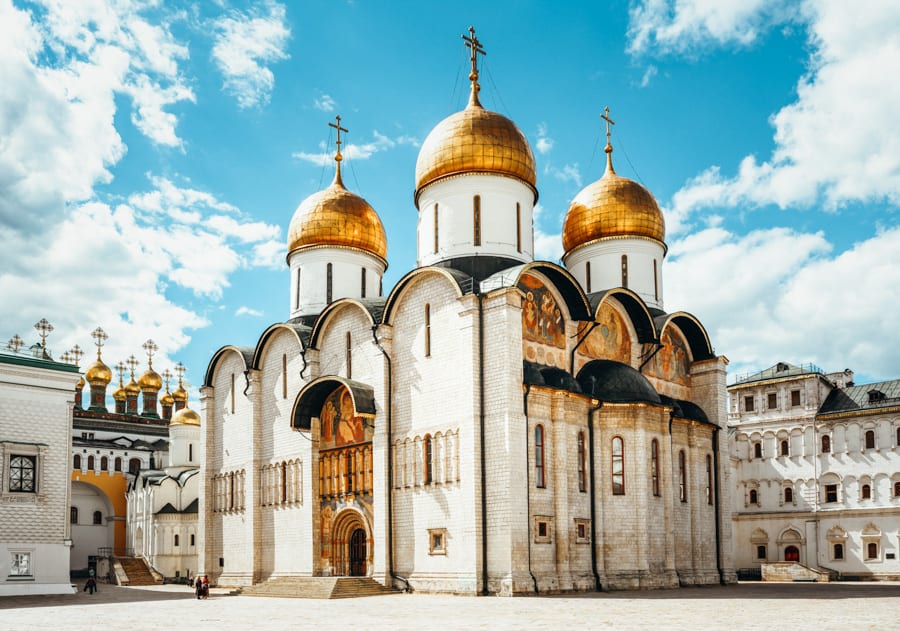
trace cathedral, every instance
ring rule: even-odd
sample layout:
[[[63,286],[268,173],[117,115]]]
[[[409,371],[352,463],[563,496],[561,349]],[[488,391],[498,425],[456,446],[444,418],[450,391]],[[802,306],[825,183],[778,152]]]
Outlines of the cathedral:
[[[650,191],[614,171],[607,110],[606,172],[572,199],[562,227],[563,265],[534,259],[533,216],[538,195],[535,159],[527,139],[513,121],[480,105],[477,58],[484,50],[470,28],[471,91],[467,107],[438,123],[422,144],[416,165],[417,263],[385,296],[381,280],[387,266],[387,236],[376,209],[342,183],[341,119],[337,117],[334,182],[301,202],[289,224],[287,244],[289,318],[265,328],[254,347],[225,345],[211,357],[201,392],[201,467],[198,570],[221,586],[251,586],[285,577],[366,576],[389,587],[414,591],[505,595],[671,587],[734,582],[725,377],[727,359],[716,355],[704,326],[690,313],[664,309],[665,224],[662,212]]]

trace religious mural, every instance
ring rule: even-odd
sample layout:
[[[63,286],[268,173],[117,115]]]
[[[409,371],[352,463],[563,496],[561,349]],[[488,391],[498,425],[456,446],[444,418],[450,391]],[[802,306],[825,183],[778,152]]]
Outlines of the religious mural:
[[[667,326],[661,337],[662,348],[649,363],[646,370],[647,375],[684,386],[689,386],[690,358],[687,344],[679,330]]]
[[[592,359],[607,359],[617,361],[627,365],[631,365],[632,342],[630,333],[622,317],[615,308],[608,304],[603,304],[598,311],[596,317],[596,327],[588,323],[582,325],[582,329],[590,329],[591,331],[579,349],[582,354]]]
[[[524,274],[517,285],[525,295],[522,308],[523,353],[526,360],[552,366],[564,368],[566,364],[565,320],[561,309],[551,291],[535,276]]]
[[[346,446],[371,440],[372,429],[367,430],[362,417],[354,415],[354,407],[351,394],[345,387],[341,386],[328,396],[323,406],[320,416],[321,435],[320,450]]]

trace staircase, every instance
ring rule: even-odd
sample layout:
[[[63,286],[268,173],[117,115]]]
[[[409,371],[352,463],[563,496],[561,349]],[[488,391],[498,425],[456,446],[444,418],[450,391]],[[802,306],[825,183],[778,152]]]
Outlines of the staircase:
[[[324,599],[349,598],[399,593],[395,590],[387,587],[368,577],[276,577],[242,590],[243,595],[271,597]]]
[[[157,585],[158,583],[147,567],[143,559],[132,557],[117,557],[127,577],[127,583],[122,583],[128,586],[140,586]]]

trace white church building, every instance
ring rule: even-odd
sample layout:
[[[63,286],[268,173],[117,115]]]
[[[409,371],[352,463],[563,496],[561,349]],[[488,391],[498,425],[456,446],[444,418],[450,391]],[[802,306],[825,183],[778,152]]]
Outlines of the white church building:
[[[533,259],[533,213],[538,194],[535,161],[527,139],[511,120],[480,105],[477,60],[480,44],[470,29],[471,95],[467,107],[438,123],[421,147],[415,173],[418,263],[384,296],[380,282],[387,265],[387,237],[376,210],[342,184],[339,120],[333,184],[303,200],[291,219],[287,246],[289,318],[263,330],[255,347],[223,346],[210,361],[201,393],[203,478],[199,493],[199,571],[221,586],[254,585],[282,577],[367,576],[390,587],[468,594],[518,594],[669,587],[733,582],[730,481],[726,426],[725,358],[716,355],[702,323],[687,312],[663,309],[663,262],[666,252],[664,218],[653,196],[639,184],[616,174],[608,141],[606,172],[574,198],[563,223],[564,266]]]

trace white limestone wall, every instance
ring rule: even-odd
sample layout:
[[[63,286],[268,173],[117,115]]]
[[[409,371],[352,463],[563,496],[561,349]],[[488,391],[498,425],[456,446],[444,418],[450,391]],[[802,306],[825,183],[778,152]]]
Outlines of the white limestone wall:
[[[201,431],[198,425],[169,425],[169,444],[168,467],[198,467],[200,462],[200,437]]]
[[[591,293],[615,287],[623,287],[622,263],[621,256],[627,255],[627,287],[639,295],[648,306],[663,309],[663,261],[666,252],[664,246],[658,242],[646,238],[624,238],[605,239],[577,249],[564,258],[565,266],[575,277],[584,290],[588,289],[586,264],[590,262],[591,281],[590,286]],[[654,280],[654,262],[656,273]]]
[[[477,569],[480,559],[479,531],[480,523],[478,468],[478,401],[476,385],[477,303],[474,295],[458,299],[455,284],[442,273],[435,271],[420,275],[405,288],[392,314],[394,395],[393,438],[405,445],[404,451],[395,450],[393,467],[406,473],[393,492],[394,504],[395,572],[409,580],[416,590],[472,593],[478,590]],[[426,434],[456,432],[456,453],[451,454],[451,472],[428,486],[422,480],[422,440]],[[443,529],[446,533],[446,551],[442,554],[429,553],[429,529]],[[431,356],[425,357],[424,312],[426,303],[431,307]]]
[[[71,536],[73,543],[71,554],[71,567],[76,570],[87,569],[90,556],[98,554],[98,548],[113,546],[114,536],[112,525],[109,519],[114,516],[109,500],[94,486],[77,482],[72,482],[72,492],[71,505],[78,508],[78,520],[76,524],[70,524]],[[93,516],[95,511],[99,511],[102,515],[100,524],[93,524]]]
[[[285,329],[274,333],[268,340],[261,360],[259,404],[261,408],[261,430],[257,438],[259,445],[259,466],[273,473],[283,462],[289,474],[287,500],[282,502],[280,493],[264,492],[260,494],[259,538],[260,570],[262,578],[272,575],[311,575],[313,567],[312,504],[317,499],[314,494],[311,464],[311,434],[291,430],[291,414],[298,393],[309,378],[308,369],[301,378],[303,366],[300,343],[292,332]],[[263,473],[259,483],[265,487],[271,480]]]
[[[381,281],[387,264],[381,259],[364,251],[347,248],[322,247],[303,249],[292,253],[288,261],[291,272],[290,305],[291,317],[319,314],[328,304],[327,297],[327,264],[332,263],[332,301],[345,297],[356,298],[380,296]],[[365,296],[362,295],[362,269],[366,269],[366,287]]]
[[[519,180],[499,175],[468,174],[463,176],[443,179],[422,189],[418,202],[419,216],[417,231],[418,261],[419,267],[458,257],[476,255],[505,257],[524,262],[533,261],[533,216],[534,192]],[[474,198],[480,195],[481,213],[481,246],[474,245],[474,223],[473,218]],[[438,247],[435,252],[435,204],[437,208]],[[519,215],[519,238],[517,242],[517,204]]]

